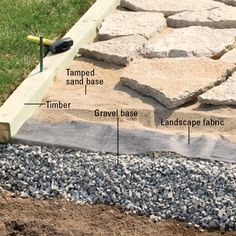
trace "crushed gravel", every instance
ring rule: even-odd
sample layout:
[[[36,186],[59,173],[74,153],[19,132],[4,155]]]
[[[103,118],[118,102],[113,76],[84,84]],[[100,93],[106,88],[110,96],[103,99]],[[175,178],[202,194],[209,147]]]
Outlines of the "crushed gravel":
[[[86,152],[44,147],[17,145],[0,145],[0,186],[4,189],[19,193],[22,198],[33,197],[39,199],[45,199],[60,196],[73,200],[79,204],[90,203],[104,203],[121,205],[129,212],[145,215],[156,221],[166,218],[185,220],[188,224],[208,228],[219,228],[223,230],[236,230],[236,164],[213,161],[207,161],[196,159],[188,159],[174,153],[152,153],[140,155],[121,155],[118,163],[116,156],[111,154]]]

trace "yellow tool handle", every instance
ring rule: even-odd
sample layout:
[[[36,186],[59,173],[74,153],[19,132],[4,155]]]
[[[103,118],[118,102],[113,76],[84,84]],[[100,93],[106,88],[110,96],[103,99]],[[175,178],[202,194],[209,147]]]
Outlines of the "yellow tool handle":
[[[28,41],[34,42],[39,44],[40,42],[40,38],[32,35],[28,35],[27,38]],[[43,45],[47,46],[51,46],[55,41],[43,38]]]

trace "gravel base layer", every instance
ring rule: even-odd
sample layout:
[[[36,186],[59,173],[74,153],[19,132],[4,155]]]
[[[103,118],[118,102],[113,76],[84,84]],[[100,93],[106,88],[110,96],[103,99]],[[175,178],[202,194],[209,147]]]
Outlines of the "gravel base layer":
[[[167,218],[185,220],[190,225],[200,226],[206,228],[219,228],[223,230],[236,230],[236,164],[213,161],[205,161],[197,159],[188,159],[174,153],[154,153],[139,155],[121,155],[118,163],[116,156],[111,154],[86,152],[43,147],[16,145],[0,145],[0,186],[6,190],[19,191],[22,198],[33,197],[39,199],[45,199],[60,196],[70,199],[79,204],[88,203],[103,203],[121,205],[130,212],[142,215],[147,215],[155,221]]]

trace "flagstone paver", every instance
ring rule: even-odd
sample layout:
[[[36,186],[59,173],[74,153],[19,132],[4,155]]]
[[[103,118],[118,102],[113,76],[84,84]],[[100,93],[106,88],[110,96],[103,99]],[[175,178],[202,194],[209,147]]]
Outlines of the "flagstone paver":
[[[220,85],[214,88],[213,88],[200,96],[199,95],[199,100],[200,102],[205,104],[222,105],[236,105],[236,73],[234,73],[232,77],[230,77],[227,81]]]
[[[236,0],[215,0],[226,4],[228,5],[235,6],[236,6]]]
[[[194,100],[201,94],[218,84],[224,82],[227,78],[236,68],[234,64],[226,62],[213,60],[208,58],[156,58],[154,59],[137,59],[127,68],[121,77],[122,83],[142,94],[153,97],[168,108],[171,109],[175,108],[181,105]]]
[[[169,27],[179,28],[191,26],[206,26],[214,28],[222,28],[220,29],[229,28],[236,28],[236,7],[232,7],[226,6],[225,7],[219,8],[215,8],[208,10],[187,11],[168,17],[167,22],[167,23]]]
[[[234,44],[235,41],[236,29],[214,29],[207,27],[195,26],[190,27],[175,29],[170,33],[161,38],[156,41],[152,42],[147,45],[146,57],[151,58],[160,57],[212,57],[216,54],[218,54],[226,48],[224,47]]]
[[[236,48],[235,48],[231,50],[225,54],[219,59],[222,60],[223,60],[231,62],[236,64]]]
[[[165,16],[169,16],[172,15],[189,10],[194,10],[209,9],[226,6],[222,3],[210,0],[200,0],[196,1],[190,0],[122,0],[121,3],[122,6],[131,10],[136,11],[160,12],[165,14]]]
[[[161,32],[167,26],[166,21],[162,13],[150,12],[139,12],[119,11],[119,10],[115,13],[107,17],[102,24],[101,28],[99,29],[98,36],[100,40],[109,39],[117,37],[133,35],[139,35],[143,36],[148,39],[156,35],[157,32]]]
[[[85,47],[80,48],[79,52],[82,56],[89,57],[99,60],[124,66],[128,65],[133,59],[138,57],[143,54],[145,49],[145,45],[147,41],[145,38],[139,35],[134,35],[136,36],[128,36],[116,38],[109,40],[96,42],[89,45],[83,46]]]

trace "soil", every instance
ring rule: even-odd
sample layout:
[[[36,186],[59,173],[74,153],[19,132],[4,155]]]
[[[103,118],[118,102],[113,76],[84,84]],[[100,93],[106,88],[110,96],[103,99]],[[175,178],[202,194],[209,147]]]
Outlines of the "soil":
[[[22,199],[11,193],[5,192],[0,194],[0,236],[41,236],[45,235],[58,236],[110,236],[115,235],[124,236],[147,236],[151,235],[164,236],[218,236],[222,235],[227,236],[236,236],[236,232],[227,232],[225,233],[217,231],[210,232],[201,230],[193,227],[188,227],[186,223],[170,220],[162,221],[156,223],[145,217],[125,213],[121,208],[115,206],[101,205],[91,205],[87,204],[82,206],[77,205],[74,203],[63,199],[37,200],[29,198],[25,199]]]

